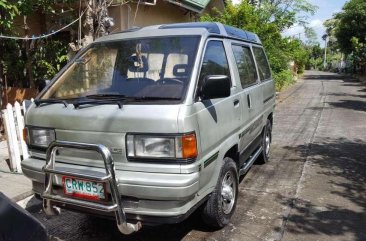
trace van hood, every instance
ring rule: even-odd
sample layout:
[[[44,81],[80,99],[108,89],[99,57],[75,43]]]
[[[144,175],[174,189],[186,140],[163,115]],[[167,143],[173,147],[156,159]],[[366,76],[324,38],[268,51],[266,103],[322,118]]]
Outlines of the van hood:
[[[178,124],[177,122],[180,105],[123,105],[121,109],[117,105],[96,105],[84,107],[76,109],[71,104],[66,107],[62,104],[56,104],[44,105],[37,107],[33,103],[26,114],[25,123],[30,126],[46,127],[71,131],[87,131],[98,132],[121,133],[133,132],[162,133],[178,133]]]
[[[47,127],[55,129],[56,139],[58,140],[85,143],[101,144],[110,149],[114,161],[117,169],[131,171],[140,171],[166,173],[180,173],[180,165],[157,165],[153,163],[138,163],[128,162],[126,156],[125,134],[130,132],[149,133],[179,133],[177,121],[180,105],[125,105],[120,109],[117,105],[105,105],[91,106],[75,109],[71,104],[66,107],[62,104],[43,105],[37,108],[33,103],[26,115],[25,121],[27,126]],[[104,166],[101,156],[92,151],[84,151],[64,148],[59,150],[59,154],[56,161],[70,164],[97,167],[103,168]],[[45,159],[45,151],[41,151],[33,149],[30,154],[38,158]]]

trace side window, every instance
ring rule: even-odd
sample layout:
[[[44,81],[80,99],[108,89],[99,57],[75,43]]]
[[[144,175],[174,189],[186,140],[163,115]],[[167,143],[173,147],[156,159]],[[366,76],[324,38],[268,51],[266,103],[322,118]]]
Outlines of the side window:
[[[258,67],[259,77],[260,75],[260,80],[266,80],[271,78],[271,73],[269,65],[267,60],[263,49],[262,48],[254,47],[253,46],[253,50]]]
[[[246,46],[232,45],[232,47],[237,66],[239,74],[242,87],[245,88],[252,85],[256,84],[258,76],[257,75],[257,70],[256,72],[254,61],[251,52],[250,48]]]
[[[218,41],[210,40],[207,45],[206,50],[202,64],[199,81],[201,82],[203,78],[207,75],[226,75],[230,77],[230,72],[228,63],[224,47],[222,41]]]

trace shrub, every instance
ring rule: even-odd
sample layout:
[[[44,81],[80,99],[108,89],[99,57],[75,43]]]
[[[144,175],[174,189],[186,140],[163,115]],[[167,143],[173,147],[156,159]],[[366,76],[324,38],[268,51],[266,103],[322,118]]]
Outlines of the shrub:
[[[273,73],[273,77],[275,82],[276,90],[277,91],[279,91],[285,87],[295,82],[294,77],[291,70],[283,70],[277,73]]]

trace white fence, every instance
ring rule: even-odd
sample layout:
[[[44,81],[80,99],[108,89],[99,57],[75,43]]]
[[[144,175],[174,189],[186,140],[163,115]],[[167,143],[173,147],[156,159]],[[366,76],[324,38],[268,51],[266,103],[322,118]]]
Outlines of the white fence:
[[[28,157],[28,151],[27,146],[23,138],[24,120],[24,115],[28,106],[29,100],[28,100],[22,102],[22,106],[16,101],[13,107],[9,102],[7,105],[6,109],[2,110],[2,115],[5,131],[7,138],[7,143],[9,155],[10,163],[10,167],[12,171],[20,173],[22,172],[20,162],[24,159]]]

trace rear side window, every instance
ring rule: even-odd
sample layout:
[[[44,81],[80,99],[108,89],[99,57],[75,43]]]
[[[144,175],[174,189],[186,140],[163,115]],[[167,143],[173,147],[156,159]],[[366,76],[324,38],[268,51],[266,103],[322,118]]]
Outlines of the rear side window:
[[[250,48],[246,46],[233,45],[232,47],[237,66],[239,73],[241,84],[243,88],[256,84],[258,76],[256,71],[254,61],[251,52]]]
[[[257,63],[260,80],[267,80],[271,78],[271,73],[269,65],[265,54],[263,48],[253,47],[253,50],[255,57]]]
[[[200,80],[201,82],[203,78],[207,75],[226,75],[230,77],[230,74],[229,67],[224,47],[222,41],[218,41],[210,40],[207,45],[206,50],[202,64],[199,81]]]

